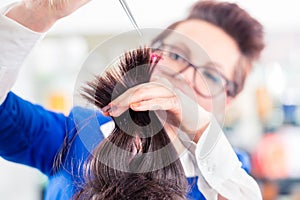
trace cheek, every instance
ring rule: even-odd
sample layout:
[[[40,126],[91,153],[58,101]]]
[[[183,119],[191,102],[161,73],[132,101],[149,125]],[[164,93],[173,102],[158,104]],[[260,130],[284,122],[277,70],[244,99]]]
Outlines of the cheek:
[[[213,107],[212,104],[212,100],[207,98],[204,98],[200,96],[198,96],[197,99],[197,103],[206,110],[206,111],[211,112]]]
[[[194,69],[190,67],[191,68],[186,69],[185,70],[186,66],[182,66],[178,63],[169,59],[166,58],[159,61],[157,67],[159,69],[165,70],[168,74],[172,74],[173,75],[177,74],[176,76],[177,78],[178,79],[185,82],[185,84],[192,86],[193,84],[192,85],[194,74],[193,75]],[[185,69],[183,72],[181,71],[184,69]],[[179,74],[176,73],[181,72],[180,74]]]
[[[198,96],[197,101],[199,105],[209,112],[211,112],[218,121],[222,123],[223,121],[224,123],[225,113],[226,109],[225,109],[227,104],[226,97],[225,95],[220,95],[220,96],[213,99],[209,99]]]
[[[203,97],[198,95],[197,98],[197,103],[205,109],[210,112],[212,112],[216,114],[224,114],[227,103],[228,105],[227,99],[225,94],[222,94],[217,97],[212,98],[214,99],[208,98],[203,98]]]
[[[164,70],[170,73],[175,73],[177,68],[178,68],[178,65],[177,67],[176,62],[173,62],[169,60],[171,59],[163,58],[158,62],[158,63],[156,67],[156,69]]]
[[[165,62],[161,60],[160,60],[154,68],[151,75],[150,81],[153,81],[158,79],[159,78],[164,77],[164,76],[162,72],[165,70],[169,70]]]
[[[170,64],[167,60],[167,59],[163,57],[159,60],[158,65],[159,66],[164,66],[165,67],[170,66]]]

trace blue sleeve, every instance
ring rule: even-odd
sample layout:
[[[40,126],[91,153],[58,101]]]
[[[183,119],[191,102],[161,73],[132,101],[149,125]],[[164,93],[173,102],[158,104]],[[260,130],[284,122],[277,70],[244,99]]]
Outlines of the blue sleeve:
[[[50,175],[53,171],[53,163],[55,156],[60,149],[66,134],[66,123],[67,118],[62,114],[51,112],[38,105],[35,105],[21,98],[10,92],[5,100],[0,107],[0,119],[1,123],[0,130],[0,155],[7,160],[34,167],[38,169],[46,175]]]
[[[238,158],[242,165],[242,167],[249,175],[251,171],[251,162],[250,158],[249,153],[242,149],[238,148],[234,148],[234,150]]]

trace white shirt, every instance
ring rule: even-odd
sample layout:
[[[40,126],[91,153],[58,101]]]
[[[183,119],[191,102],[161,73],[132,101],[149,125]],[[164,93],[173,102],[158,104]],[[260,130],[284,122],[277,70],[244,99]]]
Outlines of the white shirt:
[[[183,144],[190,148],[180,158],[187,177],[191,177],[198,176],[198,188],[208,200],[213,200],[217,199],[218,193],[227,199],[238,200],[248,199],[251,200],[258,200],[262,199],[258,185],[253,178],[246,173],[244,169],[241,168],[241,164],[232,148],[216,120],[212,119],[210,124],[201,137],[197,144],[187,140],[183,140]],[[0,59],[0,105],[2,104],[13,85],[17,77],[19,71],[25,59],[39,40],[41,40],[44,34],[32,31],[26,28],[14,21],[4,16],[7,9],[2,9],[0,17],[0,50],[1,54]]]
[[[5,99],[7,94],[11,89],[15,82],[20,69],[25,59],[31,51],[37,42],[42,39],[43,34],[34,32],[22,26],[16,22],[2,15],[8,11],[9,6],[0,10],[1,14],[0,15],[0,50],[1,54],[0,59],[0,79],[1,83],[0,90],[0,104],[2,104]]]

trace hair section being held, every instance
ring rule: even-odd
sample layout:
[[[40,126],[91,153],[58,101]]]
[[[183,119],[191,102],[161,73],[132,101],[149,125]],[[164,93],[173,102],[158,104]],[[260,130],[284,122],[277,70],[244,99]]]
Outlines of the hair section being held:
[[[187,191],[187,184],[185,175],[177,153],[159,119],[153,111],[147,111],[137,112],[130,109],[118,117],[113,117],[115,124],[115,128],[108,138],[102,141],[92,154],[86,165],[86,183],[80,190],[75,197],[75,199],[95,199],[99,200],[104,199],[108,200],[137,199],[153,200],[160,199],[185,199]],[[97,77],[84,88],[83,96],[90,102],[100,108],[102,108],[129,89],[140,84],[150,82],[151,72],[158,62],[158,59],[152,60],[151,55],[151,49],[144,47],[125,53],[119,60],[118,64],[109,68],[102,75]]]

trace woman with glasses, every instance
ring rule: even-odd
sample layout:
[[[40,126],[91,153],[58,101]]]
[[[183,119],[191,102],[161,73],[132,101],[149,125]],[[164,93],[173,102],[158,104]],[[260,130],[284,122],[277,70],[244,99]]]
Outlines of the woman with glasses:
[[[177,145],[182,165],[190,186],[189,199],[217,199],[219,195],[229,199],[261,199],[260,191],[256,182],[246,173],[220,127],[224,116],[224,109],[242,89],[247,74],[263,48],[263,33],[261,25],[247,13],[235,4],[210,1],[201,1],[194,4],[188,18],[170,25],[169,29],[184,36],[184,40],[177,40],[172,31],[163,32],[153,42],[153,55],[160,59],[152,74],[153,79],[150,83],[139,85],[129,90],[106,106],[102,110],[105,115],[118,116],[130,108],[136,111],[155,110],[167,122],[164,127],[172,141],[180,136],[180,141]],[[9,91],[16,77],[17,72],[23,60],[43,34],[39,33],[47,31],[58,19],[71,13],[88,1],[72,0],[70,4],[59,4],[55,1],[32,1],[26,0],[2,12],[7,16],[1,16],[1,46],[3,54],[0,58],[0,73],[1,77],[0,96],[0,118],[2,122],[0,129],[0,155],[5,159],[37,168],[49,177],[49,183],[46,193],[46,199],[69,199],[76,193],[76,185],[82,183],[83,168],[82,163],[90,154],[79,138],[71,136],[77,135],[72,113],[68,116],[52,112],[26,101]],[[61,146],[70,146],[68,154],[60,160],[63,164],[54,168],[56,158],[60,151]],[[100,124],[108,123],[111,118],[103,116],[100,111],[97,119]],[[91,116],[90,112],[82,108],[74,108],[81,113],[83,118]],[[96,145],[102,140],[104,136],[99,136],[90,146]],[[72,131],[66,135],[66,130]]]

